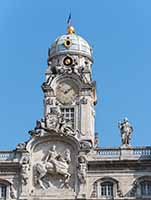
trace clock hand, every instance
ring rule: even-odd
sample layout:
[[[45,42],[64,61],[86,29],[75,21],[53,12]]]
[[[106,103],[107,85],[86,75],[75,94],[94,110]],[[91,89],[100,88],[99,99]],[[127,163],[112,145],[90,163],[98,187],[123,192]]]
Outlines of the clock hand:
[[[72,91],[72,88],[68,88],[70,89],[64,91],[64,94],[67,94],[71,89]]]

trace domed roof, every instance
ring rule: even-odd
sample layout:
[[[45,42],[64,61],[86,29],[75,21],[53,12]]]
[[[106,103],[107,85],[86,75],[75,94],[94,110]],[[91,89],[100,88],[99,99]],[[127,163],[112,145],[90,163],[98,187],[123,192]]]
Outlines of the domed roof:
[[[50,59],[55,56],[63,54],[66,54],[81,55],[85,56],[91,59],[92,59],[92,49],[86,40],[85,40],[80,36],[74,33],[73,28],[72,26],[71,29],[68,30],[68,34],[62,35],[57,38],[51,46],[49,50],[49,57]],[[70,32],[71,31],[73,32]]]

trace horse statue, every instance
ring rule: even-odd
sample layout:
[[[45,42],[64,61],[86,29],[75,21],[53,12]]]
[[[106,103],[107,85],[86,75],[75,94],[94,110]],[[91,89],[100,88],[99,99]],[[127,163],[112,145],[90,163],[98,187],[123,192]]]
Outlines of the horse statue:
[[[64,153],[64,157],[56,152],[56,147],[57,146],[53,145],[51,150],[49,150],[47,155],[44,161],[38,162],[40,163],[35,164],[34,169],[36,173],[35,179],[36,177],[36,181],[40,186],[40,187],[44,189],[46,188],[44,178],[48,176],[46,175],[52,175],[52,176],[56,175],[60,175],[62,178],[62,183],[60,187],[64,187],[68,188],[69,186],[69,182],[71,175],[69,172],[69,165],[71,160],[70,155],[70,150],[68,149],[66,149]],[[50,180],[46,183],[48,183],[48,187],[51,187],[52,185]]]

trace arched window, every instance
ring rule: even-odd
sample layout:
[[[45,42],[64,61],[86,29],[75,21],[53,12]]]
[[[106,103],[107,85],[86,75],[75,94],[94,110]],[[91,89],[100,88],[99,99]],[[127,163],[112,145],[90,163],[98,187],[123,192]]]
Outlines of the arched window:
[[[146,198],[149,199],[151,199],[151,182],[151,176],[140,176],[142,177],[138,177],[133,183],[133,186],[130,192],[130,196],[134,197],[134,196],[138,197],[142,197],[142,196],[146,197],[150,197],[150,198]]]
[[[99,196],[112,197],[113,195],[113,182],[107,181],[103,182],[100,184],[100,191],[101,195]]]
[[[106,198],[109,199],[107,198],[112,198],[120,196],[121,197],[123,195],[119,185],[119,182],[115,179],[111,177],[103,177],[103,178],[96,180],[93,184],[93,189],[91,195],[92,198],[104,198],[102,199]]]
[[[0,183],[0,200],[6,200],[7,194],[7,185]]]
[[[141,195],[146,196],[151,196],[151,181],[143,181],[140,183],[141,189]]]

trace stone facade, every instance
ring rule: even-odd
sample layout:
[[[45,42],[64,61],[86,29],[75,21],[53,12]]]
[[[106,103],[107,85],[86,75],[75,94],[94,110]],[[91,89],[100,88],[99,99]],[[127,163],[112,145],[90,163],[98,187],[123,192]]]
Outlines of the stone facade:
[[[46,71],[46,77],[45,81],[42,85],[42,89],[44,93],[44,115],[41,120],[37,120],[35,128],[29,131],[30,138],[27,142],[19,143],[14,151],[0,151],[0,199],[15,200],[41,200],[58,199],[62,200],[73,199],[151,199],[151,147],[134,147],[130,145],[131,135],[134,129],[126,117],[118,126],[121,133],[121,146],[116,148],[104,148],[98,147],[98,137],[94,130],[95,108],[96,100],[97,102],[95,83],[92,79],[92,66],[93,60],[91,47],[84,39],[74,33],[74,27],[68,26],[68,33],[57,38],[48,51],[48,67]]]

